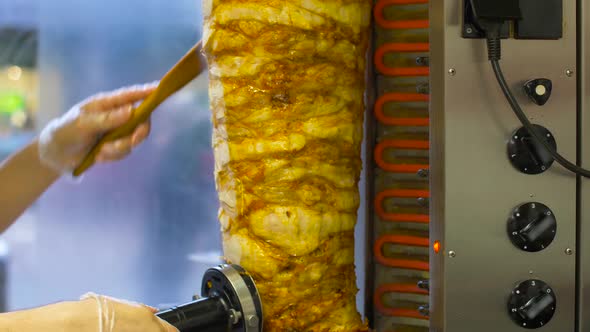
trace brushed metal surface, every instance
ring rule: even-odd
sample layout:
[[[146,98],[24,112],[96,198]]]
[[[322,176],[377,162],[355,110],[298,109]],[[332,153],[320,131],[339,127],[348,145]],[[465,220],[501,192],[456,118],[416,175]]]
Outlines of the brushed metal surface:
[[[577,332],[590,332],[590,180],[583,178],[580,180],[579,197],[579,236],[577,252],[579,268],[578,293],[579,298],[578,317],[578,324]],[[590,4],[586,1],[578,1],[580,19],[579,34],[580,50],[578,78],[580,85],[580,143],[580,150],[581,154],[580,159],[583,167],[590,168],[590,116],[587,114],[590,109],[590,68],[589,66],[590,48]]]
[[[431,332],[516,332],[525,330],[511,321],[507,313],[507,300],[513,287],[521,281],[531,278],[541,279],[553,287],[557,297],[557,309],[553,319],[541,330],[549,332],[573,331],[575,320],[575,255],[565,255],[565,249],[576,247],[576,177],[556,165],[542,175],[525,175],[514,169],[507,159],[506,144],[512,132],[521,127],[498,86],[489,63],[484,40],[469,40],[460,38],[462,0],[439,0],[431,2],[431,193],[431,242],[442,241],[441,254],[431,254]],[[577,86],[576,77],[567,77],[566,70],[576,71],[576,1],[564,1],[564,39],[553,41],[504,40],[502,67],[511,87],[532,122],[546,127],[556,136],[559,152],[571,160],[576,159],[576,134]],[[530,201],[537,201],[548,205],[555,213],[558,225],[557,236],[548,248],[538,253],[523,252],[513,246],[506,235],[506,222],[511,210],[518,205]],[[554,84],[553,96],[544,107],[537,106],[528,100],[522,91],[522,83],[532,78],[549,78]],[[448,254],[451,250],[456,254],[452,259]]]

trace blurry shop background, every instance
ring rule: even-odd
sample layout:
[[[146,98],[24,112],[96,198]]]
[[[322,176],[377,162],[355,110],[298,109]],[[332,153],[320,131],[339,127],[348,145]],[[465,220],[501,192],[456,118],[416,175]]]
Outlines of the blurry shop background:
[[[0,237],[0,311],[9,311],[77,298],[85,292],[90,291],[164,307],[187,301],[200,290],[201,277],[206,269],[221,262],[221,242],[217,220],[217,198],[214,186],[210,115],[208,103],[206,74],[164,103],[153,116],[151,136],[133,155],[121,162],[93,169],[78,183],[63,178],[26,212],[15,225]],[[51,0],[1,0],[0,5],[0,159],[4,158],[30,141],[48,121],[66,111],[74,104],[95,93],[128,85],[158,80],[200,38],[202,21],[200,0]],[[362,225],[357,230],[357,265],[359,269],[359,305],[363,297],[364,231]]]

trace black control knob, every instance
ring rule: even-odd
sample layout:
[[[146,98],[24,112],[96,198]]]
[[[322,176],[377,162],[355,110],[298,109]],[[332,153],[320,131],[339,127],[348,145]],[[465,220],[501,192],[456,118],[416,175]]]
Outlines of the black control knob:
[[[527,174],[539,174],[544,172],[552,166],[554,160],[548,150],[539,142],[535,140],[526,128],[522,127],[513,133],[508,143],[508,156],[513,166],[520,171]],[[537,133],[555,150],[557,150],[557,145],[554,137],[548,129],[538,125],[533,125]]]
[[[546,205],[536,202],[531,202],[519,206],[514,209],[508,221],[507,229],[509,238],[515,246],[525,251],[532,252],[537,252],[546,248],[551,244],[555,237],[557,228],[556,219],[553,213]]]
[[[535,79],[528,81],[524,84],[524,91],[534,103],[540,106],[544,106],[551,96],[552,90],[552,84],[551,80],[542,78],[540,79]]]
[[[513,321],[523,328],[532,329],[540,328],[548,323],[552,318],[554,314],[556,306],[556,297],[552,289],[544,282],[540,280],[528,280],[521,283],[513,290],[508,302],[508,312]]]

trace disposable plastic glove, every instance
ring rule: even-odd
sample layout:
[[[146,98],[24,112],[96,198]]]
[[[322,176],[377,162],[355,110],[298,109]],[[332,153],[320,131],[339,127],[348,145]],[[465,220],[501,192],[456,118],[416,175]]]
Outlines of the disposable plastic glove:
[[[155,316],[156,309],[136,303],[117,299],[92,293],[88,293],[81,297],[81,301],[90,301],[94,303],[96,310],[94,314],[85,317],[90,318],[94,316],[95,320],[89,319],[85,319],[82,326],[78,326],[78,331],[107,332],[179,332],[176,328]]]
[[[157,83],[145,85],[138,85],[106,93],[98,94],[91,97],[73,107],[62,116],[51,121],[42,131],[39,138],[39,155],[42,162],[56,171],[62,173],[69,173],[78,166],[86,155],[97,142],[100,136],[126,123],[131,117],[134,104],[146,98],[155,88]],[[105,162],[119,160],[125,157],[148,136],[150,128],[149,121],[141,125],[130,135],[104,145],[97,156],[96,162]]]

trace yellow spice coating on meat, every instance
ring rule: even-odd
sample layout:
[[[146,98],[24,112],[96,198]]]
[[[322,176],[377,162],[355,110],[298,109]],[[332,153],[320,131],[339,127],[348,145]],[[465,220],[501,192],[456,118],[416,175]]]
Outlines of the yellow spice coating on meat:
[[[355,332],[368,331],[356,309],[355,298],[357,292],[354,267],[354,230],[359,202],[358,184],[361,168],[360,151],[364,105],[366,53],[370,20],[371,0],[205,0],[204,48],[209,63],[210,99],[214,129],[215,177],[221,206],[219,216],[222,228],[224,255],[228,261],[242,265],[254,277],[263,301],[265,331]]]

